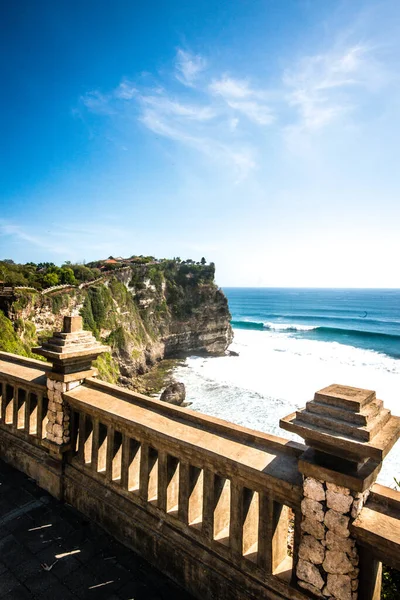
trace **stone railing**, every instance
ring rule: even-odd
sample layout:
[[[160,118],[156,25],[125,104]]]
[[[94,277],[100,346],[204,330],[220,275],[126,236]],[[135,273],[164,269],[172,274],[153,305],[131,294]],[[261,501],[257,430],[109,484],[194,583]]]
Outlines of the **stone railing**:
[[[84,384],[64,394],[64,399],[71,410],[71,429],[72,441],[71,468],[66,471],[66,498],[84,512],[88,511],[87,500],[104,493],[104,487],[110,490],[110,503],[117,512],[120,505],[138,523],[145,522],[147,530],[168,544],[173,532],[181,544],[190,542],[192,557],[204,563],[204,554],[208,552],[210,564],[220,558],[222,564],[230,563],[236,572],[235,578],[251,577],[255,592],[260,593],[262,586],[288,597],[287,583],[291,580],[293,556],[297,556],[301,518],[302,480],[297,468],[297,459],[305,448],[285,440],[257,433],[129,392],[89,378]],[[115,531],[120,527],[116,521],[109,529]],[[289,522],[293,533],[288,541]],[[302,598],[292,590],[292,598]],[[139,543],[135,549],[144,552]],[[139,516],[144,510],[147,517]]]
[[[81,331],[80,317],[65,318],[65,329],[35,351],[50,359],[52,364],[0,353],[0,456],[38,481],[39,485],[103,525],[110,532],[186,588],[195,598],[229,600],[329,598],[333,600],[379,600],[382,562],[400,568],[400,493],[374,483],[383,459],[400,434],[400,421],[385,410],[373,392],[335,385],[318,392],[305,409],[282,419],[282,427],[298,431],[306,440],[307,446],[254,431],[171,405],[95,380],[91,362],[103,349],[88,332]]]
[[[16,355],[0,352],[0,363],[1,413],[0,426],[7,427],[24,439],[41,444],[41,440],[46,437],[47,410],[46,379],[43,367],[45,363],[41,361],[24,358]]]

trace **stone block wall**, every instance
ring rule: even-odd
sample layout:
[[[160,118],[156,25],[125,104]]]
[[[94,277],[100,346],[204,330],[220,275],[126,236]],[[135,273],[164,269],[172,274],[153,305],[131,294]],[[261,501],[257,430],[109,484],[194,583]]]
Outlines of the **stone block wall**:
[[[303,516],[301,525],[302,535],[299,551],[299,559],[296,571],[299,586],[320,598],[335,600],[358,600],[359,571],[358,566],[359,558],[355,540],[350,537],[350,524],[360,513],[370,491],[362,493],[354,492],[347,488],[305,476],[303,484],[304,497],[301,506]]]
[[[48,421],[46,427],[46,436],[49,441],[61,446],[70,442],[70,411],[67,405],[63,400],[62,394],[82,384],[82,380],[67,383],[47,377],[47,384],[48,408],[47,415]]]

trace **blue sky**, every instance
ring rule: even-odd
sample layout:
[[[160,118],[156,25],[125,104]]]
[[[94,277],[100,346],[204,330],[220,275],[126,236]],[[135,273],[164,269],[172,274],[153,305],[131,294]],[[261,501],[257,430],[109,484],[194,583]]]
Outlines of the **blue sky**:
[[[400,254],[399,112],[400,6],[397,0],[366,1],[352,0],[210,0],[188,1],[74,0],[19,0],[2,4],[1,69],[0,257],[22,261],[88,261],[111,255],[153,254],[160,257],[205,258],[216,262],[218,284],[228,286],[399,287],[397,258]]]

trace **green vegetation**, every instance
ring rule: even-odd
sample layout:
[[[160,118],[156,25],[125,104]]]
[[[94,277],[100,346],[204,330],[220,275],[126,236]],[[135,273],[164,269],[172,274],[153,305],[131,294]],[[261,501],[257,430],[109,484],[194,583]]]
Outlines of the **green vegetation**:
[[[69,306],[69,300],[70,298],[68,294],[64,293],[60,293],[50,296],[50,298],[51,306],[53,314],[57,314],[59,313],[61,309],[66,308]]]
[[[13,324],[4,314],[0,309],[0,350],[2,351],[29,357],[40,358],[31,352],[31,348],[36,339],[36,330],[34,324],[29,322],[18,319],[15,324],[16,329],[14,329]]]
[[[108,351],[101,355],[93,362],[93,366],[98,369],[99,378],[109,383],[117,384],[119,379],[120,374],[119,367],[117,362]]]
[[[23,310],[29,306],[29,305],[34,299],[37,293],[29,290],[25,290],[23,291],[17,291],[16,296],[16,300],[12,304],[12,310],[16,313]]]
[[[382,587],[381,600],[398,600],[400,597],[400,571],[388,566],[383,565],[382,572]],[[400,479],[395,477],[394,476],[395,489],[400,489]]]
[[[400,572],[390,567],[383,565],[382,584],[382,591],[381,596],[382,600],[398,600],[400,597]]]
[[[109,345],[112,351],[101,356],[96,362],[100,377],[106,381],[116,383],[122,375],[126,379],[146,370],[146,361],[153,362],[152,348],[168,331],[171,318],[185,319],[191,317],[216,289],[214,283],[214,263],[207,264],[204,257],[198,262],[188,259],[183,261],[179,258],[158,260],[151,256],[134,256],[129,259],[108,259],[85,265],[66,262],[60,267],[52,263],[30,263],[19,265],[10,260],[0,261],[0,285],[32,287],[32,290],[15,290],[11,305],[6,303],[5,308],[13,322],[2,316],[8,327],[2,327],[0,338],[0,349],[32,357],[31,348],[39,343],[34,321],[49,329],[60,322],[59,316],[79,307],[85,329],[91,331],[97,339]],[[158,383],[148,381],[147,385],[153,390],[162,386],[166,376],[167,363],[163,364],[153,377]],[[75,289],[63,289],[44,295],[38,293],[43,289],[61,284],[72,285]],[[101,280],[101,272],[116,269],[126,268],[120,272]],[[78,289],[78,284],[92,281],[92,285]],[[49,337],[50,331],[46,331],[45,337]]]
[[[163,360],[155,365],[149,372],[135,378],[135,388],[138,392],[158,396],[162,389],[172,382],[174,369],[183,363],[180,359],[166,359],[168,360]]]
[[[126,266],[132,266],[132,285],[143,285],[143,274],[145,273],[155,287],[159,290],[167,272],[173,271],[180,281],[192,285],[213,281],[215,270],[214,262],[207,265],[204,256],[199,263],[190,259],[183,261],[178,257],[171,260],[157,260],[154,256],[133,256],[128,259],[119,259],[115,262],[107,262],[117,260],[112,257],[101,261],[95,261],[87,265],[79,264],[73,264],[68,260],[60,267],[51,262],[18,264],[10,259],[0,260],[0,283],[12,286],[23,286],[32,287],[39,290],[59,285],[77,285],[81,283],[93,281],[101,276],[102,269],[108,271]],[[141,272],[136,269],[141,267],[147,271]]]
[[[108,344],[114,349],[120,349],[125,347],[126,343],[126,335],[123,327],[119,325],[115,330],[111,332],[107,339],[107,344]]]
[[[81,312],[83,319],[84,328],[92,331],[93,334],[98,338],[100,335],[100,330],[108,325],[114,324],[113,315],[109,315],[114,305],[110,290],[105,285],[97,285],[92,287],[88,288],[86,297]]]
[[[93,268],[91,269],[85,266],[77,264],[66,263],[60,267],[50,262],[36,264],[31,262],[24,264],[16,264],[11,259],[0,260],[0,281],[6,285],[15,286],[23,286],[32,287],[39,290],[62,284],[75,285],[98,278],[100,274],[100,270]]]
[[[147,275],[152,285],[154,285],[159,292],[162,288],[162,284],[164,280],[164,276],[162,271],[160,267],[158,266],[153,266],[148,270]]]

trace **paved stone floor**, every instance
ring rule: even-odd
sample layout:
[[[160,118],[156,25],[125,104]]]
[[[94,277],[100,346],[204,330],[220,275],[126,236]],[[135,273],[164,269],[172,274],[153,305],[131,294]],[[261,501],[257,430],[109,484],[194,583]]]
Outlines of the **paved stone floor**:
[[[77,599],[128,600],[193,600],[192,598],[137,555],[117,542],[99,527],[69,506],[57,501],[37,486],[34,481],[0,460],[0,598],[9,600],[42,599],[72,600]]]

